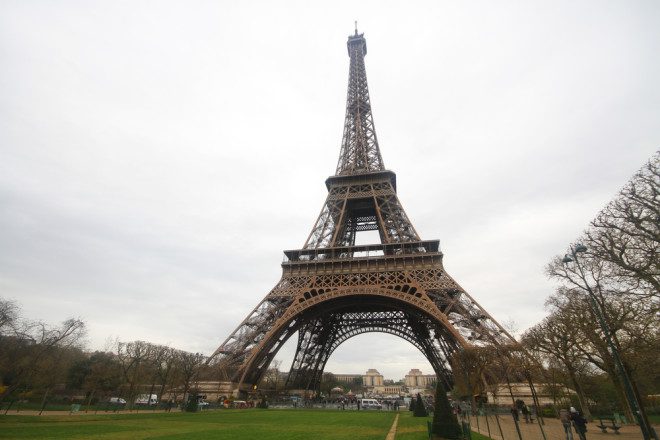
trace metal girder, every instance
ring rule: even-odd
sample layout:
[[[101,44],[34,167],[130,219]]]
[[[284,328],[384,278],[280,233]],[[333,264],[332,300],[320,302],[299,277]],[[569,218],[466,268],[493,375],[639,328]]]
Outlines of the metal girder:
[[[418,313],[383,307],[379,310],[363,311],[341,311],[314,318],[300,330],[297,349],[287,382],[287,386],[294,389],[309,389],[318,390],[325,366],[332,353],[345,341],[355,336],[366,333],[377,332],[395,335],[409,342],[425,354],[438,376],[449,387],[452,382],[451,375],[447,359],[456,348],[451,340],[439,342],[443,337],[435,338],[436,327],[432,321]],[[355,308],[348,304],[347,309]]]
[[[353,184],[349,182],[340,187],[333,187],[329,194],[318,218],[303,248],[316,248],[346,246],[355,245],[355,233],[362,230],[379,230],[382,243],[401,243],[419,241],[420,238],[402,206],[392,184],[388,180],[367,184]]]
[[[366,41],[362,35],[356,34],[348,39],[347,46],[350,59],[349,76],[346,107],[346,112],[340,157],[335,174],[342,175],[364,173],[385,169],[379,148],[372,114],[364,60],[366,52]]]

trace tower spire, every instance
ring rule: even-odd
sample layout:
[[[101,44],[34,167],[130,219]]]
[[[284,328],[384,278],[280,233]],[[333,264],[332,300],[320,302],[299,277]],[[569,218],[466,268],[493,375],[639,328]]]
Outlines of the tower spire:
[[[381,171],[385,169],[379,148],[372,115],[364,59],[367,52],[366,41],[363,34],[358,34],[356,21],[355,35],[349,36],[347,43],[348,54],[350,58],[348,89],[347,93],[345,122],[340,155],[335,175],[353,175]]]

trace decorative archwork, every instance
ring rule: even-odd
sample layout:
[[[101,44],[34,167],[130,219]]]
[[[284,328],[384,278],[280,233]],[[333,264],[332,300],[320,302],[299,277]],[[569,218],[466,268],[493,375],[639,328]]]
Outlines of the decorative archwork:
[[[435,371],[443,372],[438,377],[450,388],[453,382],[448,360],[453,351],[452,347],[435,333],[427,331],[433,327],[432,320],[423,314],[406,311],[383,304],[385,306],[375,310],[351,311],[349,307],[341,311],[334,311],[312,319],[298,330],[298,345],[287,382],[287,386],[294,389],[318,389],[325,366],[329,358],[338,347],[349,339],[362,334],[376,332],[394,335],[410,343],[426,356]]]
[[[407,291],[374,287],[344,287],[325,290],[315,296],[306,297],[308,290],[304,292],[289,306],[287,310],[265,334],[260,340],[258,345],[251,350],[251,356],[244,361],[242,374],[239,382],[247,389],[257,384],[268,365],[285,342],[305,324],[310,320],[309,316],[316,317],[314,312],[320,310],[329,317],[333,309],[332,305],[343,299],[342,307],[355,312],[372,309],[377,304],[385,307],[416,312],[416,314],[427,317],[429,323],[426,333],[441,336],[435,339],[443,339],[442,344],[447,351],[451,345],[451,350],[468,345],[467,341],[449,322],[447,318],[424,293],[416,290],[412,294]],[[447,375],[443,369],[436,371],[439,375]],[[440,363],[430,359],[428,360],[439,367]],[[432,352],[421,350],[427,357]]]

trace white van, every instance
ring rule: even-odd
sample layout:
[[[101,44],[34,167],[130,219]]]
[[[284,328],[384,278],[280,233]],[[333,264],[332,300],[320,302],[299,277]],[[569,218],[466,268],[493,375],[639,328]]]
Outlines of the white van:
[[[135,400],[135,404],[138,405],[153,405],[157,404],[158,400],[158,398],[156,394],[139,394]]]
[[[378,409],[378,410],[382,409],[382,406],[377,400],[373,399],[360,399],[360,405],[361,409],[367,410],[368,409]]]

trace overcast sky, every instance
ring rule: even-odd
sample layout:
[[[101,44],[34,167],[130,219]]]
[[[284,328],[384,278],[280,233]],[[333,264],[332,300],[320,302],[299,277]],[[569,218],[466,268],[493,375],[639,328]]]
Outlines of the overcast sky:
[[[399,197],[423,239],[440,239],[447,271],[501,323],[521,331],[544,318],[544,299],[554,291],[543,266],[566,247],[660,145],[660,1],[615,1],[325,2],[186,1],[1,1],[0,6],[0,296],[20,302],[25,317],[56,323],[75,315],[88,322],[90,348],[103,348],[109,338],[146,340],[210,354],[279,280],[282,250],[302,247],[325,198],[324,178],[334,173],[342,135],[349,58],[344,45],[356,19],[369,44],[366,62],[375,124],[385,165],[397,173]],[[377,367],[387,378],[400,379],[410,368],[432,369],[413,346],[390,335],[370,334],[350,339],[335,352],[326,369],[338,373],[359,373]],[[279,355],[287,369],[294,353],[290,343]]]

